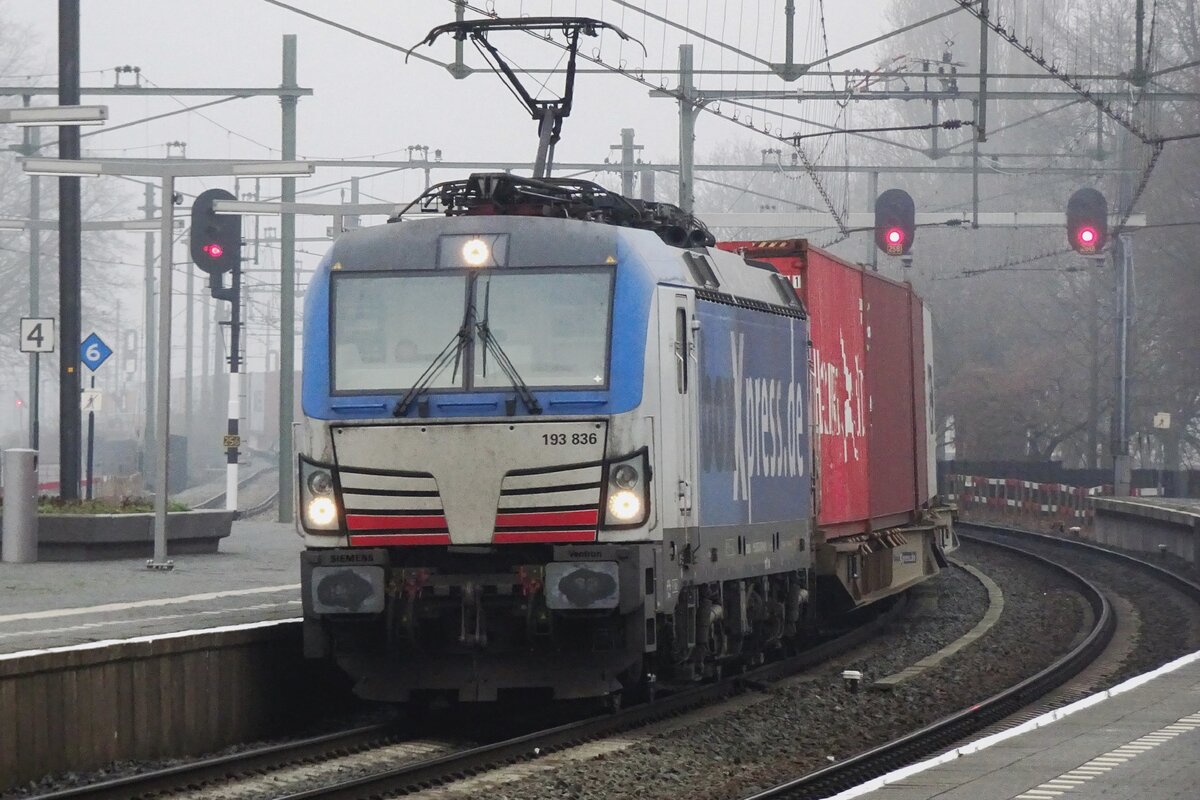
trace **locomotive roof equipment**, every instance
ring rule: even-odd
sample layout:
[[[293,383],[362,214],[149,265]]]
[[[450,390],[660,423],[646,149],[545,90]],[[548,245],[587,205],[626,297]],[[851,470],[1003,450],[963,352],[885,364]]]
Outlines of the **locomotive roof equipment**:
[[[447,216],[482,215],[541,216],[573,219],[654,231],[667,244],[677,247],[711,247],[717,241],[701,220],[670,203],[637,200],[625,197],[590,181],[564,178],[525,178],[505,173],[475,173],[466,178],[432,185],[388,221],[399,222],[414,206],[421,213],[443,213]]]
[[[624,40],[637,42],[645,50],[644,45],[615,26],[600,20],[583,17],[547,17],[494,18],[458,21],[434,27],[420,44],[432,45],[443,33],[452,33],[457,41],[470,39],[494,72],[502,78],[516,97],[527,107],[533,119],[539,121],[539,142],[534,171],[534,178],[545,178],[552,168],[554,146],[559,141],[563,120],[571,113],[579,38],[581,34],[596,38],[600,29],[611,30]],[[522,31],[531,33],[542,32],[545,39],[552,42],[551,31],[562,31],[566,41],[563,46],[568,55],[564,90],[560,98],[538,99],[526,88],[512,68],[487,37],[494,31]]]

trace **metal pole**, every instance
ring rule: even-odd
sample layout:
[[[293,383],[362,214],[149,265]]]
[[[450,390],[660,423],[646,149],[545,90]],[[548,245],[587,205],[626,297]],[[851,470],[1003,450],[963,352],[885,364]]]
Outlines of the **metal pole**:
[[[40,180],[39,176],[30,176],[29,213],[29,301],[30,317],[39,316],[40,294]],[[38,453],[40,446],[39,425],[40,419],[39,386],[40,359],[39,354],[34,353],[30,363],[28,395],[30,399],[30,448]],[[24,152],[28,156],[34,155],[40,147],[40,128],[33,126],[25,128]],[[25,101],[27,106],[31,97],[26,96]]]
[[[206,423],[211,419],[212,411],[212,399],[211,380],[216,376],[210,374],[209,364],[212,308],[207,295],[202,292],[200,296],[201,322],[201,346],[200,371],[201,375],[200,388],[200,409],[205,435],[212,429]],[[209,461],[206,455],[205,460],[205,467]]]
[[[1131,484],[1131,467],[1128,426],[1130,302],[1131,273],[1133,269],[1132,240],[1130,234],[1120,233],[1114,239],[1112,252],[1116,271],[1118,327],[1116,339],[1117,349],[1117,379],[1113,426],[1113,484],[1115,496],[1129,496]],[[1118,184],[1117,209],[1118,217],[1122,218],[1131,211],[1133,200],[1133,176],[1122,174]],[[1131,134],[1125,130],[1119,130],[1118,165],[1123,168],[1130,164]]]
[[[40,411],[40,353],[33,353],[31,373],[31,387],[30,391],[31,397],[31,449],[40,453],[39,417]]]
[[[936,98],[931,101],[931,122],[934,126],[931,130],[931,145],[930,158],[937,159],[941,157],[939,146],[939,130],[938,126],[940,121],[939,102]]]
[[[293,465],[292,431],[294,398],[295,244],[295,214],[285,213],[281,220],[281,266],[280,335],[278,457],[278,522],[292,521]],[[294,95],[281,98],[282,112],[282,160],[294,160],[296,152],[296,113],[297,99]],[[283,36],[283,88],[297,87],[297,42],[294,33]],[[282,178],[281,198],[284,203],[295,202],[295,178]]]
[[[655,179],[656,175],[654,169],[650,168],[642,168],[640,179],[641,183],[640,192],[642,200],[654,202],[655,198]]]
[[[980,143],[987,141],[987,92],[988,70],[988,38],[989,30],[988,26],[989,0],[981,0],[979,12],[980,20],[980,41],[979,92],[976,121],[976,141]]]
[[[1089,350],[1090,362],[1089,374],[1087,446],[1088,450],[1086,465],[1089,469],[1097,468],[1100,463],[1099,455],[1100,437],[1099,429],[1100,423],[1100,318],[1098,313],[1090,313],[1088,317]],[[1096,284],[1098,277],[1093,271],[1089,276],[1090,304],[1095,309],[1099,309],[1099,301]]]
[[[633,197],[634,171],[634,128],[622,128],[621,132],[622,196]]]
[[[977,135],[972,142],[972,229],[979,229],[979,148],[980,140]],[[978,101],[972,101],[974,115],[978,119],[980,113]]]
[[[679,63],[680,67],[679,88],[680,139],[679,148],[679,206],[684,212],[691,213],[694,207],[694,153],[696,109],[692,101],[693,93],[693,52],[692,45],[679,45]]]
[[[173,212],[174,176],[162,177],[162,195],[164,199],[162,213],[159,299],[157,369],[158,387],[155,413],[158,451],[155,465],[154,526],[154,558],[147,562],[147,568],[169,570],[173,568],[173,562],[167,559],[167,508],[168,496],[170,364],[171,346],[171,297],[173,258]]]
[[[867,197],[868,211],[874,212],[875,203],[878,197],[878,172],[871,172],[868,176]],[[869,236],[866,243],[867,251],[867,261],[870,265],[873,271],[878,271],[878,248],[876,244],[875,234],[873,230],[871,235]]]
[[[143,364],[145,383],[144,430],[143,443],[143,476],[157,475],[155,464],[157,451],[155,426],[156,408],[156,333],[154,300],[155,278],[155,235],[147,231],[144,238],[144,347]],[[152,219],[156,210],[154,199],[154,185],[148,181],[145,185],[144,204],[145,219]]]
[[[60,222],[59,227],[59,310],[61,337],[59,397],[60,419],[60,493],[63,499],[79,499],[81,422],[80,399],[79,347],[81,340],[81,209],[80,178],[76,176],[59,177]],[[79,48],[80,44],[80,0],[59,0],[59,86],[58,97],[60,105],[78,105],[80,100]],[[63,159],[80,159],[80,132],[78,126],[59,126],[59,156]]]
[[[233,268],[231,278],[230,330],[229,385],[227,424],[227,433],[231,442],[239,442],[226,448],[226,510],[236,511],[238,506],[238,493],[240,396],[241,300],[241,261],[239,257]]]
[[[789,73],[794,63],[794,28],[795,6],[794,0],[785,0],[785,64]]]
[[[358,204],[360,201],[360,190],[359,177],[355,176],[351,178],[350,189],[350,200],[351,204]],[[361,215],[345,215],[343,223],[347,230],[353,230],[361,227]]]
[[[186,273],[185,343],[184,424],[184,433],[188,443],[185,473],[188,477],[186,485],[190,485],[191,467],[194,448],[190,445],[194,435],[193,425],[194,421],[194,391],[193,387],[194,377],[194,305],[195,301],[194,270],[187,268]]]
[[[1114,494],[1119,497],[1129,495],[1131,486],[1131,468],[1128,437],[1129,350],[1130,294],[1131,273],[1133,269],[1132,240],[1129,234],[1119,234],[1114,244],[1113,256],[1118,271],[1118,311],[1119,317],[1117,343],[1118,353],[1117,401],[1113,443],[1114,463]]]
[[[450,72],[455,79],[462,79],[466,77],[471,73],[471,69],[466,66],[463,60],[465,43],[465,39],[458,39],[455,43],[455,60],[450,64],[448,68]],[[456,21],[462,23],[465,19],[465,10],[466,0],[454,0]]]
[[[1135,7],[1135,34],[1136,38],[1135,47],[1135,65],[1133,73],[1130,77],[1131,82],[1138,86],[1144,85],[1146,79],[1144,63],[1144,0],[1137,0]]]
[[[86,487],[85,496],[87,500],[92,500],[94,495],[93,489],[94,471],[94,443],[95,415],[94,410],[89,410],[88,417],[86,451]],[[90,379],[90,388],[95,389],[96,379],[94,373]]]

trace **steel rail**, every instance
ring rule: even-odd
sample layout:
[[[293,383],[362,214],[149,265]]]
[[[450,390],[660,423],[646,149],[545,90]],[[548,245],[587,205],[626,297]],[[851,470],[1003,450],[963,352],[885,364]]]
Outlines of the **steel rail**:
[[[1156,578],[1172,585],[1188,596],[1200,603],[1200,584],[1195,582],[1150,561],[1099,545],[1084,541],[1017,528],[976,522],[966,523],[959,522],[959,526],[973,528],[983,531],[1037,542],[1043,545],[1080,550],[1135,567],[1143,571],[1153,573]]]
[[[166,768],[33,796],[28,800],[126,800],[197,787],[216,782],[224,782],[238,775],[247,775],[280,768],[301,762],[322,760],[381,746],[395,740],[398,734],[392,723],[375,724],[200,760]]]
[[[1092,610],[1094,622],[1093,628],[1078,646],[1038,673],[987,699],[911,733],[838,763],[745,797],[743,800],[767,800],[828,797],[939,751],[1008,717],[1068,681],[1102,653],[1112,639],[1116,625],[1115,615],[1107,598],[1099,588],[1069,568],[1023,548],[962,533],[969,526],[959,522],[959,531],[962,538],[1009,550],[1042,562],[1046,566],[1063,574],[1079,587]]]
[[[239,509],[237,515],[237,519],[246,519],[262,513],[272,508],[278,500],[279,496],[279,492],[276,488],[267,498],[260,502],[244,509]]]
[[[216,508],[223,504],[226,495],[226,491],[222,489],[219,493],[199,502],[193,505],[195,509],[203,509]],[[249,474],[238,481],[239,488],[243,488],[249,485],[253,481],[267,473],[274,471],[274,466],[270,465],[261,468]]]

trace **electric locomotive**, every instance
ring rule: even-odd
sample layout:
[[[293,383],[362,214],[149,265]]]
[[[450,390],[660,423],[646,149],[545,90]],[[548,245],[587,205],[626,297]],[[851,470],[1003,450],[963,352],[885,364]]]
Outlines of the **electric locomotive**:
[[[588,182],[484,174],[431,187],[413,207],[429,212],[341,235],[318,267],[305,297],[297,522],[306,544],[301,563],[306,655],[335,658],[365,698],[395,702],[441,696],[460,701],[494,700],[516,692],[537,692],[556,699],[608,697],[664,679],[693,680],[719,671],[726,663],[756,661],[812,625],[819,576],[836,586],[826,607],[853,607],[933,575],[951,538],[927,501],[885,529],[861,525],[830,545],[818,528],[817,438],[823,440],[810,391],[810,319],[794,282],[770,264],[720,250],[701,223],[673,206],[629,200]]]

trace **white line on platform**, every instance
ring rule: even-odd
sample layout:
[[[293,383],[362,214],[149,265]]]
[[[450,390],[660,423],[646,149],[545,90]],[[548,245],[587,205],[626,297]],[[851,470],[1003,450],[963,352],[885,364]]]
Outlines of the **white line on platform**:
[[[829,800],[850,800],[867,794],[888,785],[970,754],[977,752],[1024,733],[1056,722],[1079,711],[1123,693],[1194,662],[1200,661],[1200,650],[1174,660],[1151,671],[1127,680],[1110,689],[1101,691],[1061,708],[1054,710],[1014,727],[972,742],[922,762],[903,767],[832,796]],[[1107,765],[1100,765],[1094,769],[1102,769]],[[1080,771],[1092,768],[1076,768]]]
[[[141,624],[181,619],[194,619],[198,617],[227,615],[233,613],[262,611],[301,605],[301,600],[292,600],[287,602],[261,604],[250,606],[195,611],[182,614],[174,614],[100,621],[84,623],[64,627],[0,633],[0,639],[20,637],[34,637],[42,635],[72,632],[134,622]]]
[[[231,597],[299,590],[300,584],[281,585],[206,593],[169,598],[158,598],[120,603],[113,603],[84,607],[56,609],[5,615],[0,615],[0,624],[10,622],[67,617],[127,610],[139,608],[154,607],[206,601]]]
[[[125,639],[112,639],[65,646],[22,651],[0,654],[0,661],[4,661],[63,652],[93,650],[117,646],[150,642],[196,635],[208,635],[265,628],[300,623],[302,618],[283,619],[188,630],[141,636]]]

